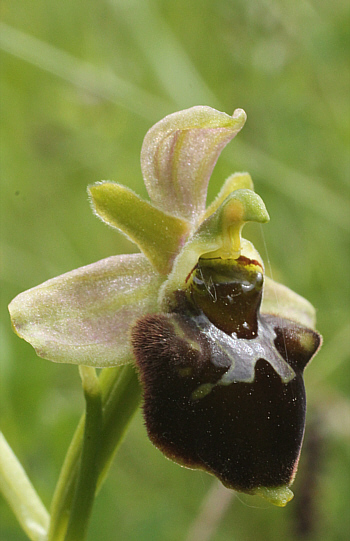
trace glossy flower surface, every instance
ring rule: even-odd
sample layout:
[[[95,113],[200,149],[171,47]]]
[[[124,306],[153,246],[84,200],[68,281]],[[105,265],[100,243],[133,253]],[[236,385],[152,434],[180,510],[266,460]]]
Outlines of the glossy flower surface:
[[[207,185],[220,152],[245,124],[246,114],[238,108],[232,117],[208,107],[200,106],[169,115],[150,129],[144,140],[141,155],[141,167],[150,202],[141,199],[131,190],[113,182],[101,182],[90,187],[89,192],[94,212],[106,223],[124,232],[142,250],[140,254],[113,256],[50,280],[16,297],[9,306],[15,332],[34,346],[38,355],[53,361],[104,367],[136,362],[144,389],[144,413],[150,439],[169,457],[186,466],[203,469],[214,474],[227,486],[245,492],[262,495],[277,505],[284,505],[292,496],[289,486],[294,478],[303,437],[305,420],[305,394],[302,376],[303,369],[319,347],[320,339],[315,330],[315,311],[308,301],[264,276],[263,262],[252,244],[240,235],[247,221],[267,222],[269,218],[264,203],[254,191],[252,181],[248,173],[236,173],[227,179],[215,201],[206,209]]]

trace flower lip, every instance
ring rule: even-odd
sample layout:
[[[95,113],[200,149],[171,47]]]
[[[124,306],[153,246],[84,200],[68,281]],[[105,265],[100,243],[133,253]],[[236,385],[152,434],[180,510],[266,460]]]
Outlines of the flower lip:
[[[247,372],[248,361],[246,348],[229,350],[229,344],[234,345],[228,336],[216,331],[203,317],[195,317],[180,311],[176,313],[147,316],[139,321],[133,329],[133,346],[144,389],[144,411],[147,429],[151,440],[170,458],[184,465],[206,470],[214,474],[228,487],[248,493],[261,492],[260,487],[267,487],[276,491],[274,504],[283,505],[291,498],[280,498],[280,489],[291,484],[299,455],[303,434],[305,410],[305,395],[301,372],[291,370],[293,377],[284,380],[274,366],[259,355],[251,365],[252,379]],[[240,353],[244,362],[237,360]],[[255,340],[250,340],[250,344],[253,348]],[[234,340],[237,344],[246,340]]]

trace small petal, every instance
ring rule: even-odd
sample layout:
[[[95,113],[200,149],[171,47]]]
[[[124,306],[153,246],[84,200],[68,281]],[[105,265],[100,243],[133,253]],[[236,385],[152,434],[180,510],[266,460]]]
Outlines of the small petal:
[[[133,359],[129,336],[129,329],[133,322],[142,315],[157,311],[156,298],[161,280],[145,257],[141,254],[110,257],[52,279],[17,296],[9,305],[9,309],[15,331],[33,346],[39,356],[52,361],[101,367],[127,363]]]
[[[263,313],[277,316],[294,321],[306,327],[313,329],[315,329],[316,321],[316,313],[315,309],[310,302],[287,287],[274,281],[271,278],[265,277],[265,283],[261,311]]]
[[[124,232],[131,240],[137,244],[153,265],[160,273],[165,274],[171,269],[172,263],[179,250],[184,243],[189,233],[189,226],[188,222],[165,213],[155,207],[150,203],[143,200],[131,190],[121,185],[111,182],[102,182],[89,187],[89,192],[95,213],[106,223]]]
[[[222,150],[228,143],[242,128],[246,119],[246,113],[241,109],[237,109],[232,117],[209,107],[203,106],[198,106],[169,115],[152,127],[146,135],[143,144],[141,155],[141,166],[146,186],[151,199],[157,206],[165,211],[195,223],[205,209],[208,182],[216,162]]]
[[[227,178],[222,187],[219,193],[215,199],[212,203],[207,209],[205,213],[205,218],[209,217],[210,215],[214,213],[229,195],[236,190],[241,189],[248,189],[254,191],[254,186],[251,177],[248,173],[234,173]]]

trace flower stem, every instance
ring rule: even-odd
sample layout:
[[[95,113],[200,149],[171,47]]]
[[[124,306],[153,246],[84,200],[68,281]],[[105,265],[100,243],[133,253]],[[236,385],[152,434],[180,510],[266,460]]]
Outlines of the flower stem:
[[[140,388],[134,368],[129,365],[118,368],[106,368],[101,372],[99,380],[102,402],[102,426],[99,438],[99,450],[96,465],[98,472],[97,489],[99,489],[106,475],[115,453],[121,441],[129,423],[137,409],[141,395]],[[85,417],[83,416],[78,425],[65,459],[56,488],[51,507],[51,520],[48,541],[66,541],[65,537],[73,506],[73,499],[78,477],[79,467],[83,444]],[[90,471],[85,471],[86,476],[90,475]],[[79,541],[84,538],[80,537]]]
[[[84,430],[85,416],[84,414],[79,422],[65,458],[52,500],[51,507],[51,515],[50,526],[48,536],[48,541],[63,541],[67,525],[78,471]]]
[[[102,429],[102,405],[100,384],[94,368],[80,365],[79,369],[82,380],[83,388],[86,402],[84,435],[78,476],[67,529],[65,541],[83,541],[86,537],[89,520],[95,496],[96,486],[98,475],[99,453],[100,441]]]
[[[117,381],[109,371],[114,371],[115,369],[106,368],[102,372],[100,377],[103,401],[103,413],[102,442],[100,452],[98,490],[103,482],[117,450],[122,441],[130,422],[137,410],[141,399],[141,388],[133,365],[127,365],[120,368],[120,372]]]

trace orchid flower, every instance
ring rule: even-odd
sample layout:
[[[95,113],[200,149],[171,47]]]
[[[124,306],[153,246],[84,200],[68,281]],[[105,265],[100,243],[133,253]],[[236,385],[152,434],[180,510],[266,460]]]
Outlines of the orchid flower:
[[[141,155],[141,168],[150,201],[143,200],[131,190],[114,182],[101,182],[88,187],[93,211],[107,224],[123,232],[142,252],[131,255],[116,255],[57,277],[17,296],[9,306],[14,330],[35,348],[38,355],[52,361],[96,367],[107,367],[135,363],[143,389],[143,409],[149,437],[166,456],[187,467],[202,469],[218,477],[226,487],[251,494],[259,494],[277,505],[284,506],[292,497],[290,487],[295,475],[303,437],[305,420],[305,394],[302,372],[320,345],[320,337],[315,331],[315,311],[309,302],[287,288],[266,277],[262,260],[252,244],[241,236],[244,223],[252,221],[265,224],[269,217],[263,201],[254,191],[251,177],[246,173],[234,173],[226,181],[216,199],[206,208],[207,185],[220,152],[244,125],[247,116],[241,108],[231,116],[203,105],[169,115],[150,129],[144,140]]]

